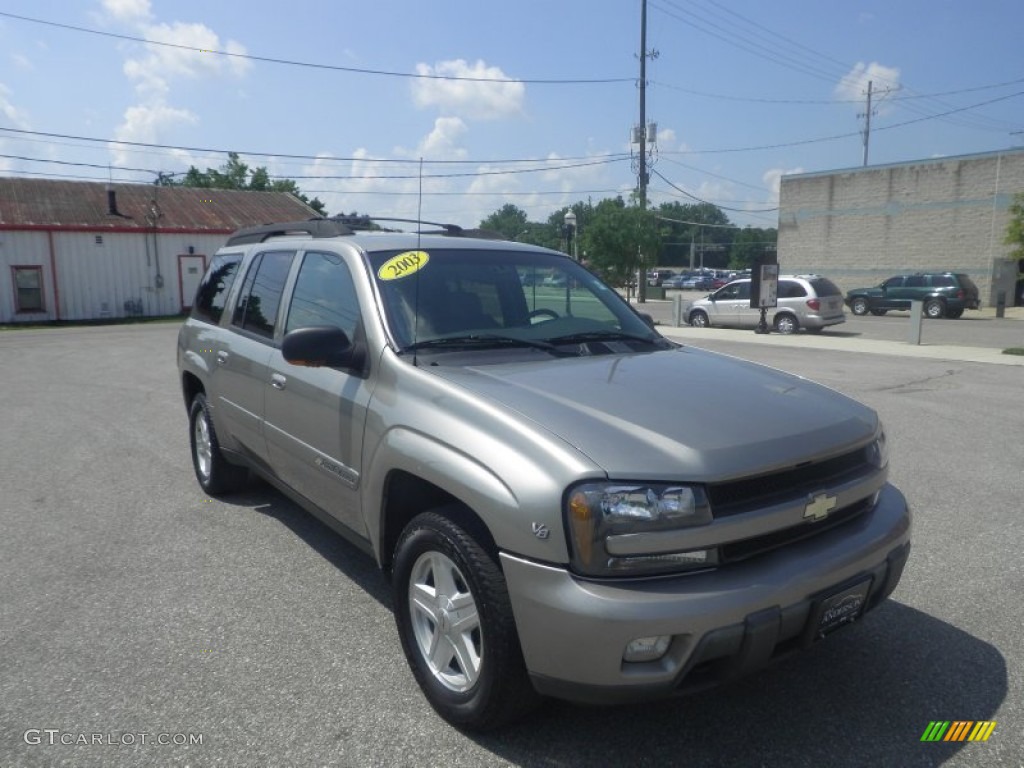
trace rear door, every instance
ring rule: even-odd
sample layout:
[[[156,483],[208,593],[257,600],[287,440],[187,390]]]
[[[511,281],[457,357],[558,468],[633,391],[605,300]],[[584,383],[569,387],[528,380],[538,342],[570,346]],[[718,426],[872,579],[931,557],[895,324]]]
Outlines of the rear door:
[[[214,349],[217,407],[232,439],[234,448],[259,461],[265,462],[267,453],[263,430],[264,395],[270,379],[268,366],[274,347],[274,337],[281,300],[295,252],[291,250],[269,250],[258,254],[251,262],[234,307],[228,333],[221,333]]]

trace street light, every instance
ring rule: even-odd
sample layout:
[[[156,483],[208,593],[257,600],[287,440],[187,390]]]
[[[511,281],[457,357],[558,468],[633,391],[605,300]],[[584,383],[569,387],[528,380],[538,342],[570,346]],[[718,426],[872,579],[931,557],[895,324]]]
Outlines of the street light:
[[[577,245],[576,234],[577,218],[574,212],[570,209],[564,216],[564,222],[567,241],[567,251],[574,259],[578,261],[577,254]]]

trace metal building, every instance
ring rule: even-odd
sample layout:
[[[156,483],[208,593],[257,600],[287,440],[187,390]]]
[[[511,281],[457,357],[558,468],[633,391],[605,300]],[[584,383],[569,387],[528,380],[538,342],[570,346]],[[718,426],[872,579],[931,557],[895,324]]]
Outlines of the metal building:
[[[236,228],[275,221],[306,219],[319,214],[290,193],[208,189],[15,178],[0,178],[0,323],[37,322],[173,315],[187,310],[210,257]]]
[[[945,271],[966,272],[979,287],[982,303],[992,305],[1003,292],[1009,305],[1019,293],[1019,268],[1003,241],[1010,217],[1009,207],[1016,193],[1024,192],[1024,148],[997,152],[949,157],[826,172],[786,175],[781,179],[778,245],[779,262],[787,272],[815,272],[828,276],[844,290],[877,284],[887,277],[906,272]]]

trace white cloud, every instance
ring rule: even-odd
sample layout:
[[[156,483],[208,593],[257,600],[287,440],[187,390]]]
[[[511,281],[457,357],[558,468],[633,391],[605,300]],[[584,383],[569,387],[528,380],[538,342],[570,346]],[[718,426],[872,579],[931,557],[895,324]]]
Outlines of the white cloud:
[[[770,202],[778,204],[779,200],[781,181],[782,175],[804,173],[803,167],[796,167],[788,170],[779,168],[767,170],[762,176],[763,184],[771,191]]]
[[[0,122],[24,130],[30,129],[30,124],[24,111],[15,106],[10,99],[11,92],[4,84],[0,82]],[[0,158],[0,172],[8,173],[15,170],[19,161],[8,158]],[[0,148],[6,148],[7,142],[0,134]]]
[[[900,89],[900,69],[891,67],[887,67],[876,62],[865,64],[859,61],[850,72],[839,81],[835,88],[835,93],[839,99],[866,102],[868,83],[872,82],[872,89],[876,103],[880,103],[886,94],[894,92]]]
[[[137,83],[136,88],[140,95],[152,97],[169,93],[171,81],[177,78],[194,79],[228,74],[238,76],[244,75],[251,65],[248,60],[234,56],[226,57],[213,51],[223,51],[234,54],[244,54],[247,50],[238,42],[229,40],[222,44],[217,34],[205,25],[198,23],[174,22],[170,24],[145,24],[141,31],[147,40],[169,43],[180,47],[170,47],[162,45],[146,45],[147,56],[125,60],[124,71],[127,77]]]
[[[18,53],[11,53],[10,56],[12,62],[17,69],[21,71],[29,72],[34,70],[34,66],[31,60],[25,55]]]
[[[151,18],[151,8],[149,0],[103,0],[102,5],[108,15],[119,21],[143,21]]]
[[[458,59],[439,63],[433,67],[421,63],[416,66],[417,73],[424,76],[479,78],[472,80],[451,80],[423,77],[415,79],[412,84],[412,93],[415,104],[422,108],[436,108],[444,114],[457,114],[464,117],[479,119],[498,119],[522,113],[525,96],[525,86],[522,82],[510,81],[499,67],[490,67],[480,60],[471,65],[464,60]]]
[[[120,141],[126,141],[148,143],[158,143],[163,136],[164,130],[176,125],[198,123],[198,117],[188,110],[171,107],[164,104],[154,104],[150,105],[136,105],[125,110],[122,123],[115,129],[115,137]],[[114,165],[131,165],[130,154],[125,146],[114,142],[109,145],[114,154]]]

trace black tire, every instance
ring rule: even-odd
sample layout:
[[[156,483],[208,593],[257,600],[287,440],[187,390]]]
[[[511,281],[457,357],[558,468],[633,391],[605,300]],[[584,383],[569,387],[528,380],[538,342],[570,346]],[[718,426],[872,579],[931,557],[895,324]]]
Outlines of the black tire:
[[[708,315],[704,312],[700,310],[693,311],[689,318],[689,324],[694,327],[705,328],[710,326]]]
[[[850,306],[851,312],[855,315],[862,316],[867,314],[869,310],[869,303],[865,297],[856,297],[850,301]]]
[[[799,321],[795,315],[783,312],[776,315],[774,319],[774,327],[778,333],[786,335],[792,334],[798,331],[800,326]]]
[[[218,495],[237,490],[244,486],[248,478],[248,469],[229,463],[222,455],[207,403],[204,393],[200,392],[193,399],[190,410],[189,421],[190,446],[193,466],[198,482],[205,492],[210,495]]]
[[[870,309],[870,313],[875,316],[884,316],[888,310],[884,309]]]
[[[956,319],[960,318],[963,314],[964,310],[962,308],[958,309],[948,309],[945,316],[950,319]]]
[[[447,516],[464,510],[460,507],[448,507],[421,514],[409,523],[396,546],[393,571],[395,614],[403,649],[414,676],[435,711],[451,724],[464,729],[482,731],[500,727],[524,716],[541,701],[526,672],[505,580],[499,564],[474,537]]]
[[[946,313],[945,303],[940,299],[930,299],[924,303],[923,311],[925,316],[932,319],[937,319],[945,317]]]

